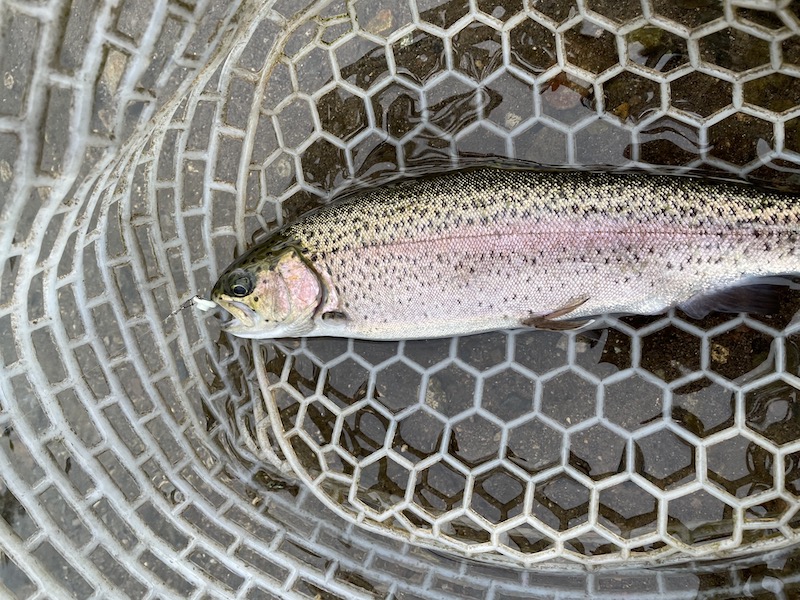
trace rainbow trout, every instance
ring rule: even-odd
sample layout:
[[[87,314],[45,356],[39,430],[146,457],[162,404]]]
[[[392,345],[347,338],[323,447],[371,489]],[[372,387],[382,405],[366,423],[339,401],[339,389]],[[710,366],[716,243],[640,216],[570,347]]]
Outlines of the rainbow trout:
[[[742,185],[681,177],[577,172],[537,172],[481,168],[392,185],[333,202],[274,232],[268,239],[236,259],[218,279],[210,299],[231,314],[224,328],[234,335],[251,338],[333,336],[388,340],[439,337],[518,327],[569,329],[585,325],[590,317],[607,313],[655,314],[677,304],[691,316],[701,316],[711,310],[759,311],[764,286],[753,286],[754,293],[742,294],[742,287],[765,277],[800,272],[800,204],[798,198]]]

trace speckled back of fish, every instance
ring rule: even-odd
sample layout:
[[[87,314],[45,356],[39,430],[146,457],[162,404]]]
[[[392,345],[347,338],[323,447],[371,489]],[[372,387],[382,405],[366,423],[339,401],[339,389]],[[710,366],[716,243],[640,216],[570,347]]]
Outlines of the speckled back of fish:
[[[333,203],[289,225],[236,261],[221,277],[211,297],[216,302],[230,291],[231,271],[265,273],[279,248],[294,247],[319,279],[318,306],[305,319],[310,322],[295,330],[273,328],[276,333],[248,337],[276,337],[280,335],[338,335],[377,339],[436,337],[524,325],[556,328],[578,326],[585,317],[606,313],[652,314],[676,304],[701,306],[697,299],[751,278],[800,271],[800,258],[796,249],[800,219],[800,207],[794,196],[764,192],[749,186],[667,176],[594,174],[582,172],[539,173],[485,168],[464,171],[387,187]],[[236,299],[258,313],[269,302],[249,303],[250,295]]]

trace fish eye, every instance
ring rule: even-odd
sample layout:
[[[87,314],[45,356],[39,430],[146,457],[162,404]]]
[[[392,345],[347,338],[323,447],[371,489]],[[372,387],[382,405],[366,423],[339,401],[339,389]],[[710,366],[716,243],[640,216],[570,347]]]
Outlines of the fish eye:
[[[238,297],[242,297],[246,296],[252,292],[254,288],[254,279],[251,273],[242,270],[232,272],[228,280],[228,290],[231,295]]]

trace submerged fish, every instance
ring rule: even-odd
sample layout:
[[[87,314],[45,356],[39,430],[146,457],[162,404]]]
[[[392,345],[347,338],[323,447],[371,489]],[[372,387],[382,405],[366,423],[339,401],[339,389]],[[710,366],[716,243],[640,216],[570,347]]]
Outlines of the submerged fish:
[[[481,168],[393,185],[331,203],[284,227],[234,261],[217,281],[210,298],[232,315],[225,327],[231,334],[251,338],[334,336],[389,340],[437,337],[516,327],[567,329],[585,325],[588,317],[609,313],[655,314],[677,304],[693,317],[715,310],[759,310],[761,295],[737,294],[734,286],[751,283],[761,277],[800,272],[800,202],[798,198],[742,185],[681,177],[573,172],[536,172]]]

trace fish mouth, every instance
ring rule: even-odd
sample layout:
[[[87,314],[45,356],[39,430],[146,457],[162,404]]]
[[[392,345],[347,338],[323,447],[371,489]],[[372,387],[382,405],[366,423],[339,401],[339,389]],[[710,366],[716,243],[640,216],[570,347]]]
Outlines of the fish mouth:
[[[241,302],[227,298],[219,298],[216,303],[227,312],[230,318],[222,323],[222,329],[226,331],[236,330],[240,328],[254,328],[258,319],[259,321],[259,316],[252,308]]]

